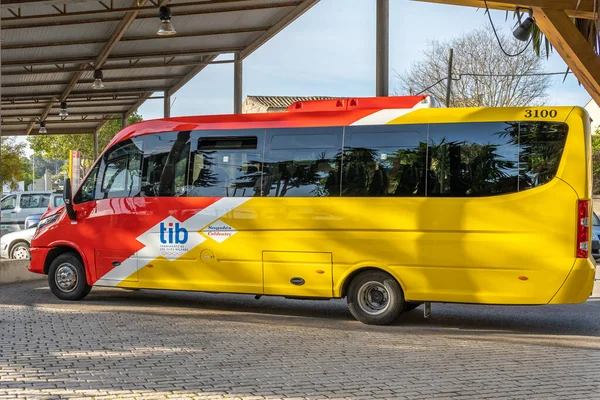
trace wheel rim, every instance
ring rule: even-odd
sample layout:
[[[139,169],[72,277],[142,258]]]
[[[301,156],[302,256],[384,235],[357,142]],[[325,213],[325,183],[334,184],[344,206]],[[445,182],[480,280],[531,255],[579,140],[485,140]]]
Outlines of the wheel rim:
[[[77,272],[74,266],[68,263],[64,263],[59,266],[55,274],[55,282],[59,289],[64,292],[70,292],[74,290],[77,284]]]
[[[13,249],[13,259],[29,259],[30,255],[29,251],[27,247],[22,245],[19,245]]]
[[[390,293],[386,287],[381,282],[371,281],[362,285],[358,291],[357,301],[360,308],[369,315],[379,315],[387,311],[390,305]]]

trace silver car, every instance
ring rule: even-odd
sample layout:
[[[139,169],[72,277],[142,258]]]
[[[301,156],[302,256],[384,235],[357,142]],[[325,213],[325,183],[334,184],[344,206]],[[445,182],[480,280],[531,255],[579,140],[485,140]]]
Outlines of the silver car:
[[[29,259],[30,255],[29,251],[31,240],[36,231],[36,227],[16,231],[3,235],[0,239],[0,257],[14,259]]]
[[[62,193],[47,191],[32,191],[28,192],[19,192],[10,194],[3,197],[0,202],[1,216],[2,233],[23,229],[26,218],[31,215],[36,214],[42,214],[51,208],[62,205]]]

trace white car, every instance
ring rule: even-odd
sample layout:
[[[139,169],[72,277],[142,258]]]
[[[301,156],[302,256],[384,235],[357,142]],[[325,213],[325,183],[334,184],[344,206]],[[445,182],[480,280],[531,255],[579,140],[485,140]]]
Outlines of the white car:
[[[12,259],[29,259],[30,255],[29,251],[31,239],[35,233],[37,228],[33,226],[33,228],[15,231],[4,235],[0,238],[0,257]]]

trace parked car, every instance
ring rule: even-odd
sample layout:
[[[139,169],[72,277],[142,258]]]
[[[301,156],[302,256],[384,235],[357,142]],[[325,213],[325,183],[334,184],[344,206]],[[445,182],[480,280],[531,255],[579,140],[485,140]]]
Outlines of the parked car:
[[[594,258],[597,262],[600,262],[600,218],[593,212],[592,225],[592,254]]]
[[[36,231],[36,227],[20,230],[5,234],[0,239],[0,257],[14,259],[29,259],[30,255],[29,251],[31,240]]]
[[[9,194],[0,200],[1,217],[3,228],[8,231],[11,226],[16,230],[25,228],[25,221],[28,216],[35,214],[42,214],[51,209],[64,204],[62,193],[58,192],[42,191],[33,191],[29,192],[21,192]]]
[[[49,204],[47,208],[48,211],[54,208],[64,205],[64,201],[62,193],[52,193]],[[37,226],[40,220],[44,213],[40,213],[38,214],[33,214],[28,216],[25,220],[24,224],[24,228],[27,229],[32,227]]]

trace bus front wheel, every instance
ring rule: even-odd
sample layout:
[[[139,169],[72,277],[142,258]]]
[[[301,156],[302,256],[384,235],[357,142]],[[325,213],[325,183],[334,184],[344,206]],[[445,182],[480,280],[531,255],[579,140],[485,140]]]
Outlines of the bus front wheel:
[[[91,291],[91,286],[87,284],[84,267],[82,261],[75,254],[69,253],[64,253],[55,258],[51,264],[48,273],[48,282],[52,292],[57,297],[62,300],[79,300],[84,298]]]
[[[347,300],[349,310],[356,319],[366,324],[379,325],[387,325],[394,321],[404,309],[404,297],[402,289],[396,280],[386,272],[370,270],[359,274],[351,281],[348,289]]]

